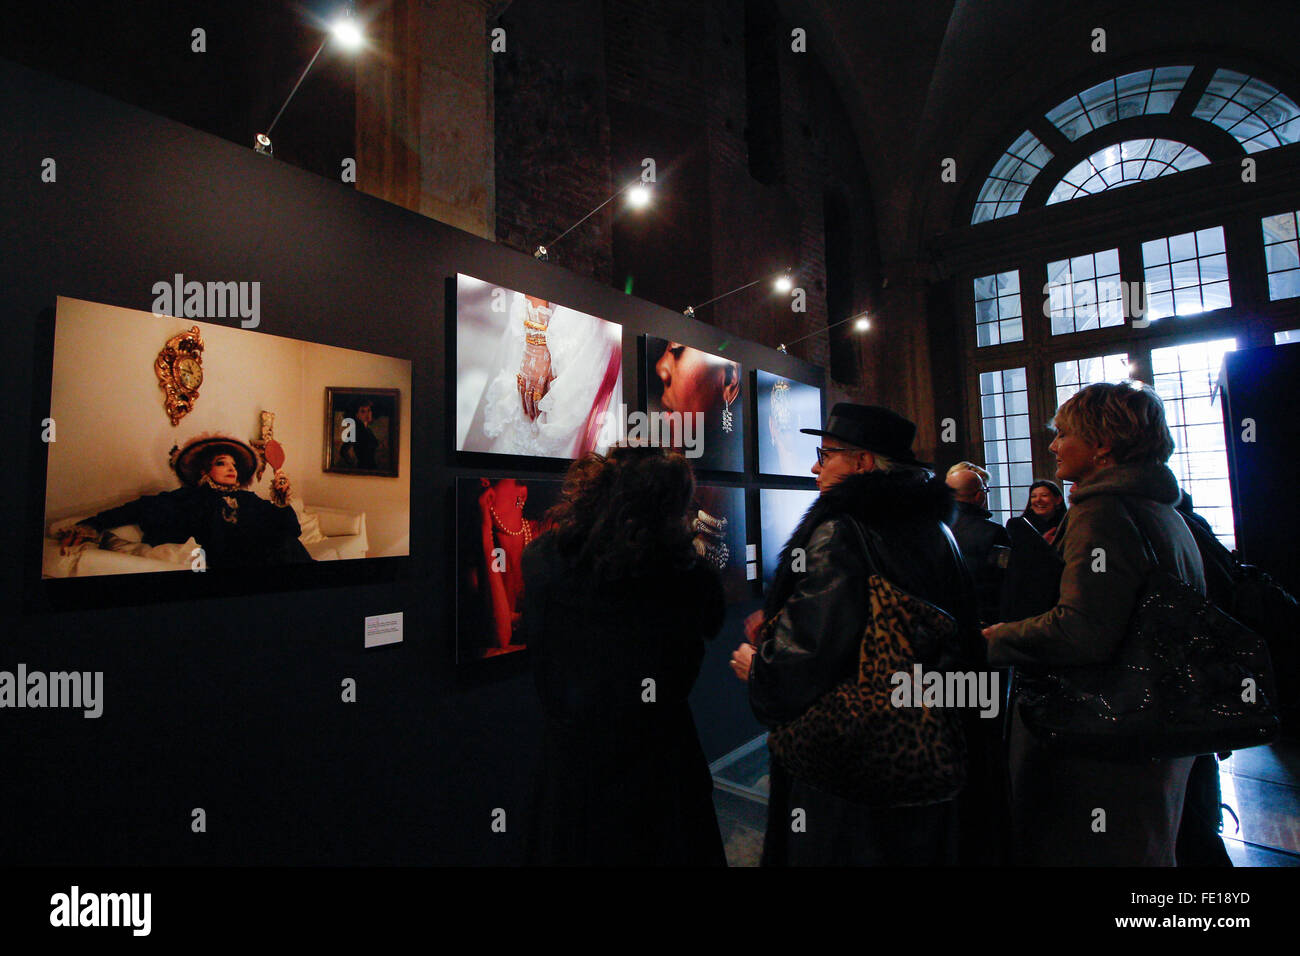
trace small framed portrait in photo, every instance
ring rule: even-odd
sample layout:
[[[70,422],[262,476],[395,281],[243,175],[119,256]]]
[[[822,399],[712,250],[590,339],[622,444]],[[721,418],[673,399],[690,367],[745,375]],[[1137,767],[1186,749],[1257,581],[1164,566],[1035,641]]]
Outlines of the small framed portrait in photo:
[[[399,424],[400,390],[384,388],[347,388],[326,386],[325,451],[324,471],[339,474],[397,477],[399,458]]]

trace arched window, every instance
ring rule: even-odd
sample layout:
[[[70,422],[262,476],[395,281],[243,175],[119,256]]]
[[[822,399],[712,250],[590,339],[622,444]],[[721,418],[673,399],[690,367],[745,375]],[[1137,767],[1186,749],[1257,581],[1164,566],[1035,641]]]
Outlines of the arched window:
[[[958,214],[963,225],[939,240],[939,251],[966,312],[965,358],[970,430],[991,474],[990,507],[1001,521],[1021,512],[1034,478],[1055,478],[1048,424],[1060,403],[1087,383],[1132,377],[1151,384],[1164,398],[1178,449],[1169,465],[1225,543],[1234,541],[1223,424],[1214,393],[1223,354],[1230,349],[1284,342],[1300,322],[1300,111],[1293,97],[1257,66],[1210,61],[1199,55],[1144,63],[1058,91],[1004,143],[995,145]],[[1256,155],[1272,151],[1268,177],[1256,177]]]
[[[1253,153],[1296,142],[1300,137],[1300,109],[1293,100],[1265,81],[1233,70],[1218,69],[1191,115],[1210,122],[1233,135],[1248,153]]]
[[[1061,202],[1173,173],[1209,164],[1209,160],[1200,152],[1187,144],[1163,139],[1147,139],[1126,141],[1103,148],[1078,164],[1065,175],[1052,191],[1047,200],[1048,205]]]

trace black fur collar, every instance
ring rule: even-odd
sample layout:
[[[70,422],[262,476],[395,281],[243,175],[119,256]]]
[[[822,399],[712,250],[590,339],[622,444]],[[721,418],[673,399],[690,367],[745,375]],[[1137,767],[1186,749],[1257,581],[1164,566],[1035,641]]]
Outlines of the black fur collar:
[[[942,478],[923,472],[869,472],[849,476],[822,493],[805,514],[783,549],[765,605],[765,617],[771,617],[794,590],[798,572],[792,570],[792,552],[797,548],[806,548],[817,527],[829,518],[851,516],[866,528],[880,528],[901,522],[928,521],[950,522],[956,510],[954,494]]]

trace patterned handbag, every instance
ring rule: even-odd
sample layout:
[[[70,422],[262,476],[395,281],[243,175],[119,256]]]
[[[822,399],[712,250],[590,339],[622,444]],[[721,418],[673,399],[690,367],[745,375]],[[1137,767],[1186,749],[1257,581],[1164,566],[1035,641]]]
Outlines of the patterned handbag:
[[[1070,667],[1033,674],[1022,670],[1019,681],[1020,715],[1029,731],[1053,750],[1094,757],[1171,758],[1228,751],[1264,744],[1275,738],[1280,728],[1272,666],[1265,639],[1213,605],[1203,594],[1162,568],[1137,515],[1131,515],[1143,538],[1150,570],[1134,614],[1114,659],[1106,664]]]
[[[959,711],[954,708],[893,705],[891,675],[911,672],[920,659],[914,648],[940,648],[958,631],[955,620],[944,611],[901,590],[876,573],[868,579],[871,614],[861,640],[857,675],[829,690],[797,718],[773,730],[767,741],[772,758],[793,776],[821,790],[863,805],[889,807],[925,805],[953,799],[966,781],[966,747]]]

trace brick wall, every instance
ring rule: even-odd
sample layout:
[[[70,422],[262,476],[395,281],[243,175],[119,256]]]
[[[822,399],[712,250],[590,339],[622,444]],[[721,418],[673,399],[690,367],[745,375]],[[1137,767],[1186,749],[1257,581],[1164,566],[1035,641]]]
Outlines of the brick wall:
[[[548,243],[612,194],[609,164],[609,124],[600,3],[583,0],[517,0],[492,24],[505,29],[506,51],[487,54],[493,57],[495,96],[496,236],[503,245],[530,252],[538,245]],[[611,279],[610,207],[605,208],[555,244],[551,260],[571,270],[607,282]]]
[[[768,9],[766,42],[758,53],[746,51],[756,19],[741,0],[728,0],[702,5],[684,0],[514,1],[499,21],[507,29],[510,53],[496,56],[497,240],[526,251],[568,226],[620,186],[643,152],[655,157],[661,186],[655,207],[636,219],[612,205],[562,241],[552,253],[552,261],[678,311],[790,265],[805,296],[805,313],[792,312],[790,297],[775,293],[766,282],[698,311],[698,318],[771,346],[825,329],[827,323],[824,203],[832,182],[851,198],[865,197],[865,184],[854,182],[857,145],[815,54],[790,50],[790,26]],[[781,152],[776,182],[760,183],[752,174],[745,125],[755,110],[779,110]],[[746,83],[747,60],[775,71],[776,102],[750,104]],[[790,350],[819,365],[830,366],[830,336],[816,333]],[[847,259],[853,264],[854,301],[863,300],[870,268],[865,237]],[[862,207],[850,215],[865,235],[871,218]],[[837,338],[837,348],[857,349],[854,341]]]

